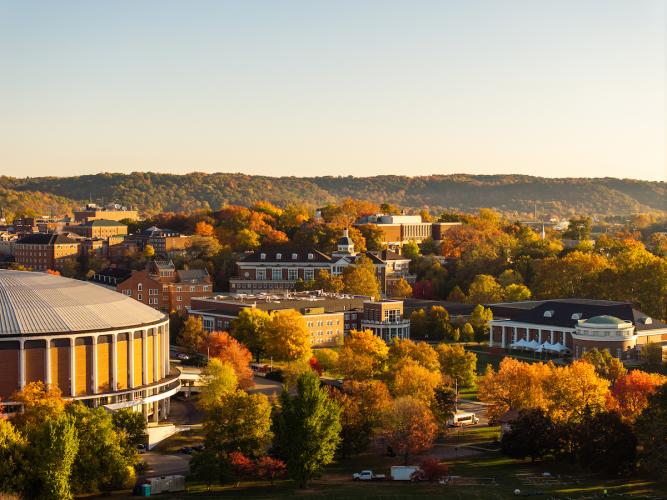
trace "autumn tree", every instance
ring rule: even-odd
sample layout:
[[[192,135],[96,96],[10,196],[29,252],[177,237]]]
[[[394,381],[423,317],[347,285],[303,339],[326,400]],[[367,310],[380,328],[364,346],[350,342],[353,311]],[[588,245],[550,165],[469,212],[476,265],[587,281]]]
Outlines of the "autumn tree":
[[[213,332],[208,336],[209,350],[209,356],[212,358],[217,358],[224,362],[229,363],[233,368],[236,374],[240,388],[245,389],[254,386],[253,373],[249,366],[252,358],[250,351],[242,344],[226,332]]]
[[[438,357],[440,368],[444,377],[452,381],[457,381],[462,386],[471,386],[475,384],[477,358],[476,354],[465,350],[464,346],[457,344],[438,344],[435,349]]]
[[[144,247],[143,252],[143,256],[146,258],[151,258],[155,256],[155,250],[153,246],[147,243]]]
[[[204,221],[198,221],[195,226],[195,234],[199,236],[209,237],[214,235],[214,227],[210,224]]]
[[[336,369],[339,359],[339,355],[337,351],[326,348],[321,349],[314,350],[314,355],[322,369],[326,371],[332,371]]]
[[[530,289],[526,286],[522,284],[510,284],[503,288],[503,300],[509,302],[525,301],[530,299],[532,295]]]
[[[486,274],[480,274],[475,277],[469,288],[467,301],[474,304],[487,304],[497,302],[501,302],[504,298],[504,290],[494,277]]]
[[[389,349],[384,341],[369,330],[361,331],[351,330],[344,340],[344,345],[339,354],[338,367],[338,372],[346,378],[361,380],[372,378],[384,371],[388,357],[388,353]]]
[[[207,339],[207,334],[203,327],[202,319],[198,316],[188,316],[183,325],[178,335],[178,344],[192,353],[197,352]]]
[[[433,347],[425,342],[415,342],[409,339],[394,338],[389,346],[388,363],[390,370],[396,369],[400,363],[406,360],[410,360],[424,367],[430,371],[440,371],[440,364],[437,353]]]
[[[544,384],[548,401],[548,410],[553,419],[579,422],[586,413],[595,414],[604,411],[609,394],[609,381],[597,375],[594,367],[586,361],[577,360],[569,365],[555,368],[552,373],[548,384]]]
[[[648,405],[636,419],[635,426],[639,443],[639,464],[642,469],[651,473],[663,474],[667,467],[667,427],[665,423],[667,419],[667,384],[662,384],[648,399]]]
[[[256,308],[243,308],[231,324],[230,334],[242,344],[246,346],[258,361],[266,349],[267,333],[268,328],[271,318],[267,312]]]
[[[391,288],[391,296],[397,298],[408,298],[412,296],[412,287],[404,278],[400,278],[397,283],[394,284]]]
[[[467,297],[459,285],[456,285],[450,292],[447,297],[447,301],[457,303],[464,303],[467,301]]]
[[[489,323],[493,318],[493,314],[490,308],[485,308],[479,304],[474,307],[470,317],[470,322],[474,329],[476,340],[480,343],[484,338],[488,338],[489,330]]]
[[[335,276],[331,275],[328,271],[324,270],[320,270],[317,274],[312,284],[312,289],[317,290],[322,290],[326,292],[333,293],[339,293],[343,291],[344,285],[342,278],[339,276]]]
[[[286,476],[287,472],[286,464],[281,460],[268,456],[263,456],[257,460],[255,466],[256,474],[260,479],[269,480],[272,486],[276,479],[280,479]]]
[[[368,296],[376,299],[381,296],[380,285],[376,275],[375,267],[372,262],[368,257],[362,256],[356,259],[355,264],[345,267],[342,274],[342,280],[344,285],[343,292],[348,294]]]
[[[404,457],[404,462],[407,466],[410,455],[420,453],[431,448],[437,435],[438,427],[430,410],[426,404],[419,400],[409,396],[405,396],[395,400],[386,415],[384,426],[384,435],[388,443],[396,453]]]
[[[658,374],[650,373],[638,370],[633,370],[628,373],[616,378],[612,387],[612,393],[618,405],[618,410],[621,415],[626,421],[633,422],[647,407],[650,396],[656,392],[659,386],[667,382],[667,377]]]
[[[7,419],[0,418],[0,491],[9,494],[18,494],[22,492],[26,479],[26,469],[28,465],[26,462],[26,454],[29,444],[27,438]]]
[[[311,344],[310,333],[307,327],[304,317],[297,310],[281,310],[273,312],[267,325],[266,338],[266,350],[267,354],[277,360],[286,361],[292,361],[309,356],[311,353]]]
[[[320,388],[320,381],[316,374],[310,372],[303,375],[298,379],[296,395],[292,396],[285,389],[280,398],[280,409],[274,414],[273,427],[276,439],[275,444],[279,454],[287,465],[288,474],[301,488],[305,487],[310,479],[333,461],[335,452],[339,444],[341,427],[340,418],[341,409],[339,405],[329,397],[324,389]]]
[[[232,365],[217,358],[209,359],[207,366],[200,373],[200,378],[202,385],[198,404],[205,410],[211,410],[217,405],[229,394],[236,390],[238,383],[238,379],[235,371]]]
[[[449,385],[441,384],[434,389],[434,397],[431,406],[432,413],[436,420],[440,431],[443,435],[447,431],[449,419],[454,415],[457,404],[457,395],[455,389]]]
[[[597,374],[602,377],[608,380],[613,384],[616,380],[625,376],[627,372],[622,362],[617,358],[611,355],[608,350],[591,349],[584,354],[581,359],[586,361],[593,365]]]
[[[444,340],[449,330],[450,324],[449,326],[450,317],[449,313],[443,306],[433,305],[428,311],[426,315],[426,327],[427,331],[426,338],[436,340]]]
[[[442,374],[438,371],[432,371],[425,367],[410,359],[403,359],[393,370],[392,391],[395,397],[407,396],[411,396],[429,405],[433,402],[435,388],[442,383]]]
[[[62,397],[60,389],[54,385],[47,386],[41,381],[33,381],[26,384],[23,389],[15,393],[11,396],[11,400],[22,406],[22,412],[16,413],[12,418],[13,421],[19,428],[30,427],[53,418],[57,418],[64,413],[66,404]]]
[[[428,481],[430,482],[439,481],[444,478],[449,474],[449,468],[447,464],[440,462],[436,457],[425,457],[419,461],[419,468],[413,475],[412,479],[423,481]]]

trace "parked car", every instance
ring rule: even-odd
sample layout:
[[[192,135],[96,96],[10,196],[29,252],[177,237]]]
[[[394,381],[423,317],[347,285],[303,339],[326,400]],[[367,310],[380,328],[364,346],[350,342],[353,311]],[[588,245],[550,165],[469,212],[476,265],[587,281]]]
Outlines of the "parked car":
[[[479,423],[479,418],[476,417],[475,413],[471,412],[457,412],[448,421],[448,426],[453,427],[461,427],[469,425],[474,425]]]
[[[191,356],[185,353],[180,353],[176,356],[177,358],[178,359],[183,361],[185,360],[189,360]]]
[[[372,470],[364,470],[360,472],[353,474],[353,480],[363,480],[367,481],[372,480],[385,480],[385,474],[374,474]]]

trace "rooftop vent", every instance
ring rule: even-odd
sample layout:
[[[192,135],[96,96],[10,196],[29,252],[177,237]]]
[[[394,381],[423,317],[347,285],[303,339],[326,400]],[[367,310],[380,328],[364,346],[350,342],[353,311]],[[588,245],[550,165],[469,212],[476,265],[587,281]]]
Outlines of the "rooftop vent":
[[[265,253],[261,253],[260,255],[260,259],[263,260],[267,259],[266,258],[266,254]]]
[[[573,313],[571,317],[571,319],[576,320],[578,320],[582,318],[582,313]]]
[[[652,324],[652,318],[648,317],[643,317],[645,318],[640,318],[640,322],[645,325],[649,325]]]
[[[279,260],[282,258],[282,254],[281,253],[277,253],[276,255],[276,259]]]
[[[298,256],[296,253],[293,253],[292,255],[292,259],[295,260],[297,260]]]
[[[552,318],[554,315],[555,311],[553,310],[545,310],[543,316],[546,318]]]
[[[308,260],[313,260],[314,258],[314,254],[310,253],[308,255]]]

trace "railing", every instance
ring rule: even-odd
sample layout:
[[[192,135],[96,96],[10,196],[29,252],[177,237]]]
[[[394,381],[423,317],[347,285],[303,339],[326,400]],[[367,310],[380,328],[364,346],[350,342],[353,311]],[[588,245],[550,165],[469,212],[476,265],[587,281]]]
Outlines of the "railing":
[[[411,324],[409,319],[403,319],[399,320],[389,321],[391,320],[383,321],[361,320],[362,327],[364,325],[369,325],[390,326],[394,326],[398,325],[399,326]]]

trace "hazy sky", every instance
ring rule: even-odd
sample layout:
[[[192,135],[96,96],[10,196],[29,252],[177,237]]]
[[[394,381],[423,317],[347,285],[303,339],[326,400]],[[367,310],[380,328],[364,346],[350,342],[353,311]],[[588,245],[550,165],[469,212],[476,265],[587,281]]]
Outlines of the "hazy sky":
[[[0,174],[17,176],[68,175],[106,171],[229,172],[276,175],[344,175],[480,173],[521,173],[548,176],[609,176],[667,180],[666,2],[662,0],[520,0],[398,1],[382,0],[232,1],[59,1],[0,0]]]

